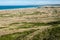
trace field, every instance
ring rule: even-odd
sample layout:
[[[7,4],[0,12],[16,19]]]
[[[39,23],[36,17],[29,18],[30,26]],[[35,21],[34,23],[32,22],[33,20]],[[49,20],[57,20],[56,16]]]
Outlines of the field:
[[[0,10],[0,40],[60,40],[60,7],[44,7],[40,8],[29,8],[23,9],[9,10]]]

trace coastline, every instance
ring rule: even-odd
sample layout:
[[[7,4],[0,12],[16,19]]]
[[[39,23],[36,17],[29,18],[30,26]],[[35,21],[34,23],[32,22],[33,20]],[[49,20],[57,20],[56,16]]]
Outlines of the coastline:
[[[9,14],[17,14],[21,12],[21,13],[25,12],[29,13],[34,12],[38,10],[37,7],[32,7],[34,8],[23,8],[11,9],[0,10],[0,14],[4,14],[8,13]]]
[[[36,7],[33,7],[29,8],[21,8],[9,9],[0,10],[1,13],[9,13],[12,12],[10,13],[17,12],[19,11],[19,12],[31,10],[36,10],[38,8]]]
[[[37,7],[28,7],[26,8],[18,8],[6,9],[0,9],[0,11],[11,10],[17,10],[24,9],[28,9],[39,8]]]

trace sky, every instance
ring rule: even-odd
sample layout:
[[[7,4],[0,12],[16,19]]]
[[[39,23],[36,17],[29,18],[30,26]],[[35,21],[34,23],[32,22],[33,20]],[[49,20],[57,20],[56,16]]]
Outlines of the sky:
[[[35,5],[48,4],[60,4],[60,0],[0,0],[0,5]]]

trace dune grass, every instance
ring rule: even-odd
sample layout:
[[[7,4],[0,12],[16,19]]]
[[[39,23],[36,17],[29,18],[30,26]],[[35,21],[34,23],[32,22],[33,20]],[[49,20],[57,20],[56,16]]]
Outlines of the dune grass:
[[[20,22],[22,23],[18,22],[14,22],[14,23],[9,24],[9,28],[8,26],[9,30],[17,29],[26,28],[36,28],[42,26],[48,26],[44,23],[39,23],[27,22]],[[11,29],[11,27],[12,27],[12,28]]]
[[[50,40],[60,40],[60,26],[55,26],[57,27],[54,27],[50,30],[48,31],[49,35],[48,38],[45,39]]]
[[[21,22],[23,23],[13,23],[9,25],[11,26],[16,24],[16,26],[17,24],[16,29],[25,28],[31,28],[43,26],[47,26],[47,24],[43,23],[39,23],[27,22],[29,23],[25,22]],[[23,25],[18,25],[18,24],[22,24]]]
[[[5,14],[3,14],[2,13],[0,14],[0,18],[4,18],[2,19],[3,22],[7,21],[7,20],[4,20],[5,18],[11,17],[11,18],[16,18],[20,20],[19,17],[23,19],[24,17],[27,17],[23,20],[28,19],[28,21],[26,20],[27,22],[17,22],[17,20],[14,20],[14,23],[8,24],[8,28],[10,30],[16,29],[17,31],[18,29],[37,28],[38,27],[38,28],[42,26],[43,27],[45,28],[45,26],[49,26],[49,28],[46,29],[46,30],[42,29],[41,30],[39,29],[40,31],[42,30],[42,32],[39,32],[38,29],[37,30],[35,29],[34,31],[33,29],[30,30],[27,30],[23,32],[12,33],[12,34],[2,35],[2,36],[0,36],[0,40],[20,40],[24,38],[24,40],[25,40],[25,38],[30,38],[32,36],[34,36],[31,38],[31,40],[60,40],[60,21],[59,21],[60,20],[59,13],[60,13],[60,11],[52,7],[49,8],[49,9],[46,10],[46,9],[43,9],[42,11],[41,10],[39,11],[37,10],[36,12],[35,10],[32,12],[30,14],[29,12],[26,12],[25,11],[24,12],[22,11],[22,12],[16,12],[16,13],[13,11],[13,13],[5,13]],[[30,21],[30,19],[35,19],[37,21],[38,20],[39,21],[40,18],[45,18],[45,16],[47,16],[46,18],[48,18],[48,17],[55,17],[53,18],[54,20],[56,19],[57,21],[53,21],[54,22],[40,23],[40,22],[28,22],[28,21]],[[39,33],[35,34],[35,35],[31,35],[30,37],[29,34],[33,33],[36,31]],[[0,27],[0,29],[4,29],[4,28],[7,28],[7,27]],[[46,15],[42,15],[42,14],[46,14]],[[48,8],[48,7],[45,7],[45,8]],[[53,9],[50,9],[50,8],[53,8]],[[51,13],[51,16],[49,15]],[[36,15],[39,17],[36,17]],[[43,17],[40,17],[40,16],[43,16]],[[31,20],[31,21],[34,21],[34,20]],[[26,37],[26,36],[29,36],[29,37]],[[30,16],[32,16],[31,18]],[[35,16],[34,18],[33,16]],[[22,17],[22,16],[24,16]],[[22,21],[24,21],[22,20]],[[41,11],[41,12],[40,11]],[[45,12],[46,11],[46,12]],[[15,13],[15,14],[14,14]],[[39,16],[38,16],[39,15]],[[47,15],[48,15],[48,16]],[[29,17],[28,16],[29,16]],[[38,19],[39,18],[39,19]],[[52,19],[52,18],[51,18]],[[44,21],[45,21],[45,20]],[[48,21],[48,20],[47,20]],[[4,30],[3,30],[4,31]]]
[[[0,29],[6,28],[8,27],[0,27]]]
[[[4,35],[0,36],[0,40],[17,40],[24,37],[25,36],[37,30],[32,30],[34,29],[30,30],[28,32],[28,30],[23,32],[19,32],[11,34]]]
[[[53,21],[55,22],[50,22],[46,24],[49,25],[55,26],[60,25],[60,21]]]
[[[38,23],[32,22],[20,22],[22,23],[17,22],[9,24],[9,26],[12,26],[12,28],[15,24],[16,29],[25,28],[34,28],[42,26],[50,26],[48,25],[56,26],[60,24],[60,21],[55,21],[55,22],[43,23],[36,22]],[[20,25],[21,24],[23,25]]]
[[[37,34],[30,39],[33,40],[60,40],[60,26],[55,26],[57,27],[52,27],[51,29],[49,28]]]

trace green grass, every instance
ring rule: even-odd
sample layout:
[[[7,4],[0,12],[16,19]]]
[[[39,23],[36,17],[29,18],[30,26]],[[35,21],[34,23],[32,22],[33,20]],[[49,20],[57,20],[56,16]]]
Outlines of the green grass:
[[[30,22],[20,22],[22,23],[17,22],[9,24],[9,26],[15,27],[16,29],[25,28],[36,28],[42,26],[49,26],[50,25],[55,26],[60,25],[60,21],[53,21],[55,22],[44,23],[36,22],[38,23]],[[18,26],[18,24],[19,24],[19,25]],[[20,25],[21,24],[23,25]]]
[[[35,31],[37,30],[35,30],[31,29],[33,30],[21,32],[10,34],[0,36],[0,40],[17,40],[24,37],[25,36]]]
[[[35,26],[45,26],[47,24],[38,22],[37,23],[33,22],[21,22],[24,24],[33,24]]]
[[[19,17],[20,16],[17,12],[17,14],[5,13],[7,14],[0,14],[0,17],[5,17],[3,18],[10,17]]]
[[[40,33],[36,34],[33,38],[30,39],[33,40],[60,40],[60,26],[55,26],[57,27],[52,27],[51,29],[49,28],[45,30]]]
[[[17,26],[17,29],[24,28],[31,28],[43,26],[47,26],[47,24],[43,23],[35,23],[31,22],[27,23],[28,22],[22,22],[23,25],[19,26]]]
[[[51,25],[55,26],[60,24],[60,21],[53,21],[55,22],[51,22],[47,23],[47,25]]]
[[[44,23],[36,23],[28,22],[30,23],[24,22],[21,23],[25,25],[24,26],[23,29],[24,27],[31,28],[29,26],[33,25],[31,26],[38,26],[36,27],[40,26],[44,25],[42,26],[49,25],[53,25],[51,26],[52,28],[51,29],[47,29],[43,31],[41,32],[43,33],[39,33],[35,35],[32,39],[33,40],[41,40],[39,39],[46,40],[57,40],[55,39],[60,40],[60,26],[57,25],[60,25],[60,21],[54,21],[56,22],[51,22],[46,24]],[[22,32],[18,33],[15,33],[6,35],[0,36],[0,40],[19,40],[23,39],[23,38],[31,33],[35,32],[37,30],[29,30],[31,31],[27,31],[20,33]],[[12,23],[13,25],[16,24],[20,24],[18,23]]]
[[[34,35],[34,37],[30,39],[35,40],[40,40],[40,33],[39,32],[38,34]]]
[[[55,26],[57,27],[53,27],[49,32],[49,35],[47,39],[48,40],[60,40],[60,26]]]
[[[35,11],[37,12],[34,12],[30,14],[24,14],[27,15],[37,15],[48,14],[44,12]]]
[[[0,14],[0,17],[13,17],[13,15],[9,13],[5,13],[7,14]],[[6,16],[7,15],[9,16]]]
[[[19,22],[16,22],[9,24],[9,26],[17,24],[21,24]]]
[[[30,22],[20,22],[22,23],[18,22],[13,23],[9,24],[9,27],[14,27],[17,29],[24,28],[34,28],[42,26],[47,26],[47,24],[43,23],[36,22],[38,23]],[[21,25],[20,26],[20,24],[21,24]],[[11,28],[11,29],[12,29],[13,28]]]
[[[0,27],[0,29],[6,28],[8,27]]]

